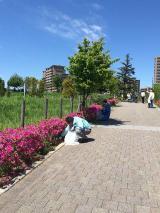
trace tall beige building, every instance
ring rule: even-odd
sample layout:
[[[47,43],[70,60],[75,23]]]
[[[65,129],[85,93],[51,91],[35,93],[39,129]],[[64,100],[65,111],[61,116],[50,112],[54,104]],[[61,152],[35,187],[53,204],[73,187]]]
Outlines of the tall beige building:
[[[154,63],[154,83],[160,83],[160,56],[156,57],[155,56]]]
[[[55,87],[54,89],[52,81],[53,77],[53,76],[58,75],[62,76],[64,79],[65,74],[66,76],[64,66],[58,65],[53,65],[50,67],[45,69],[47,70],[43,71],[43,78],[45,83],[45,87],[46,91],[50,91],[49,92],[55,91]]]

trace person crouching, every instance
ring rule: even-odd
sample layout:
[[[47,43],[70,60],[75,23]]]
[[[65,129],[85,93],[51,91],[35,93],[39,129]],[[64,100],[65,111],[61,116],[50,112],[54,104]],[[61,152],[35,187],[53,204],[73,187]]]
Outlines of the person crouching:
[[[69,131],[75,131],[76,135],[77,133],[78,139],[80,139],[82,141],[86,139],[87,139],[87,135],[91,133],[91,125],[84,119],[76,116],[74,117],[69,117],[71,116],[65,118],[66,122],[68,125],[65,130],[65,136],[68,132]]]

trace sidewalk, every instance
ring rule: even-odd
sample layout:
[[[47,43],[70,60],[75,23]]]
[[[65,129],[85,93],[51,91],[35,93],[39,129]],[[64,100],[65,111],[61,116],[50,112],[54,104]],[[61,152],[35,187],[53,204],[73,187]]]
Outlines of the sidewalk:
[[[122,103],[123,106],[114,108],[109,126],[98,126],[94,127],[91,137],[95,139],[95,141],[74,146],[66,146],[62,148],[48,159],[39,167],[33,171],[7,192],[0,196],[0,212],[5,213],[13,213],[11,212],[26,213],[35,212],[39,213],[44,212],[63,213],[160,213],[160,133],[159,129],[160,125],[160,112],[156,109],[147,109],[145,105],[130,103]],[[156,131],[151,131],[151,128]]]

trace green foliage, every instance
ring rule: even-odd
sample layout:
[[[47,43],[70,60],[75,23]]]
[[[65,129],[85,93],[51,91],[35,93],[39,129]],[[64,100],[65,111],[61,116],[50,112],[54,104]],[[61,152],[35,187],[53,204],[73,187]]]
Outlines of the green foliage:
[[[70,63],[68,69],[70,73],[73,77],[75,82],[76,89],[81,96],[82,94],[83,100],[83,105],[85,105],[85,101],[90,93],[95,92],[99,90],[103,87],[105,81],[106,81],[110,78],[110,74],[111,74],[109,69],[110,67],[116,60],[111,60],[111,58],[109,54],[109,52],[104,52],[104,43],[103,39],[98,39],[100,40],[96,41],[91,42],[85,38],[82,43],[78,45],[78,52],[73,56],[68,58]]]
[[[26,90],[30,96],[35,96],[37,94],[38,80],[34,77],[26,77],[25,80]]]
[[[95,93],[91,95],[91,103],[95,103],[100,104],[102,105],[104,100],[109,98],[112,97],[108,94],[99,94]]]
[[[51,142],[45,141],[44,144],[46,145],[39,150],[39,154],[44,155],[45,155],[50,151],[52,150],[50,150],[51,146]]]
[[[0,96],[4,96],[5,92],[5,84],[4,79],[3,81],[1,77],[0,79]]]
[[[160,100],[160,84],[158,83],[153,85],[153,89],[155,94],[155,101]]]
[[[63,81],[62,76],[58,75],[55,75],[52,80],[53,80],[53,85],[56,89],[57,92],[60,92],[62,88],[62,83]]]
[[[14,89],[15,90],[22,86],[23,86],[23,78],[17,74],[13,74],[15,75],[12,75],[8,81],[8,83],[7,83],[9,87],[13,87]]]
[[[113,76],[112,75],[110,82],[108,82],[108,85],[110,93],[112,96],[118,96],[119,98],[120,94],[120,87],[121,83],[119,79],[117,77]]]
[[[131,63],[132,57],[131,59],[129,54],[127,54],[124,62],[122,62],[122,67],[119,68],[120,72],[117,72],[117,76],[121,83],[120,84],[120,90],[122,91],[124,99],[125,98],[127,97],[127,93],[132,92],[134,91],[135,87],[135,79],[134,81],[133,76],[135,73],[135,69],[132,65]]]
[[[43,79],[41,80],[39,80],[38,83],[38,89],[37,94],[40,98],[41,97],[44,95],[45,88],[45,84]]]
[[[74,97],[76,94],[76,90],[74,80],[71,76],[69,76],[65,79],[64,80],[62,84],[62,89],[63,87],[62,94],[66,97]]]

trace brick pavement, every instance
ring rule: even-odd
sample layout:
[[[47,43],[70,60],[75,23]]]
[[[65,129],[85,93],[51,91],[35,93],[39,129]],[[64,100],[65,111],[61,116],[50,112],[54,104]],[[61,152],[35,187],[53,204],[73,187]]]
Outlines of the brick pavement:
[[[112,117],[113,121],[109,128],[102,126],[94,127],[91,137],[96,139],[95,141],[75,146],[66,146],[62,148],[48,159],[40,166],[33,171],[7,192],[0,196],[0,212],[5,213],[10,213],[14,212],[21,213],[40,212],[67,213],[160,213],[160,133],[158,129],[156,131],[150,131],[151,127],[158,128],[160,112],[152,108],[150,112],[143,104],[135,104],[125,103],[122,107],[118,107],[113,110]],[[121,127],[126,125],[126,128],[117,128],[115,124],[117,120],[125,121]],[[154,123],[152,118],[156,119]],[[136,123],[138,127],[135,130]]]

